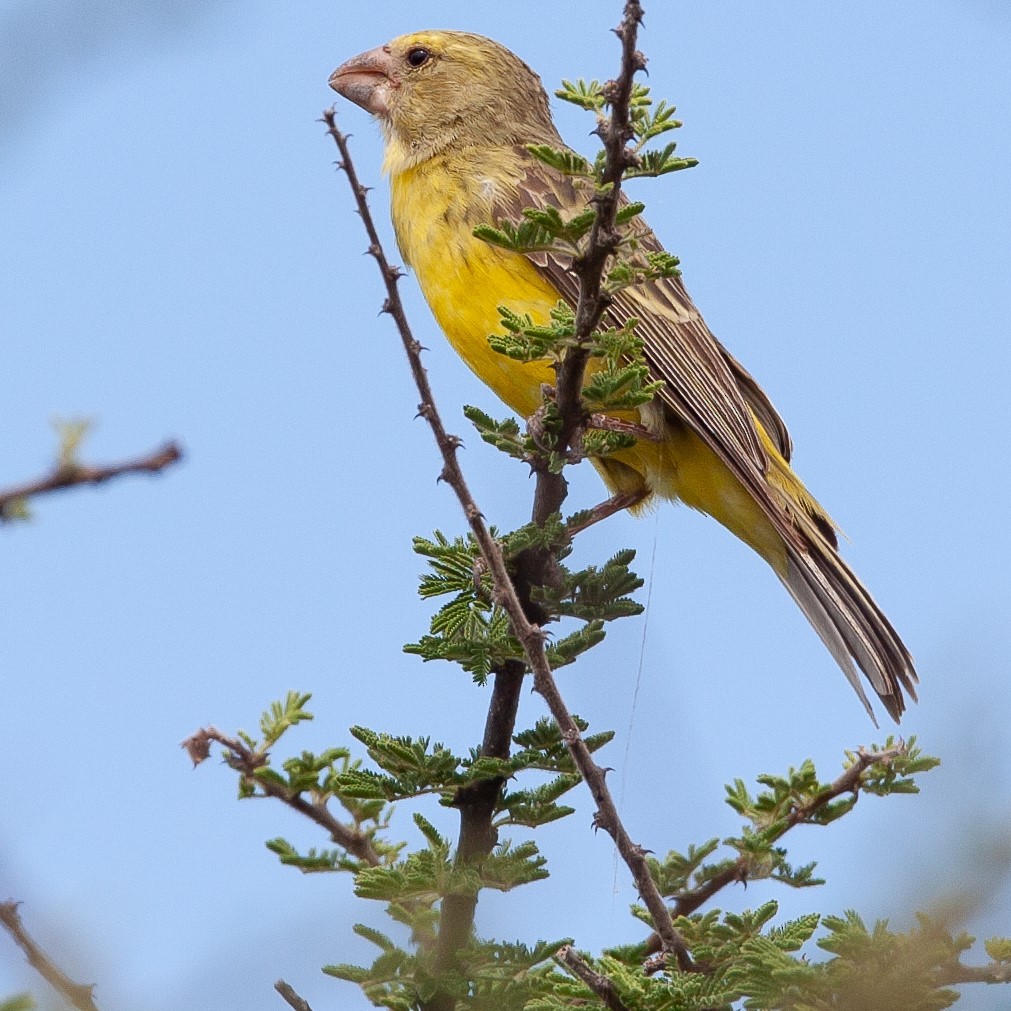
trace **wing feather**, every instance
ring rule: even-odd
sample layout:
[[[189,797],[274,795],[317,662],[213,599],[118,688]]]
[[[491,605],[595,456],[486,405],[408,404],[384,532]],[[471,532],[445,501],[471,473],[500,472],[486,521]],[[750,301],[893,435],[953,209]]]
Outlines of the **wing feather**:
[[[770,461],[758,425],[784,460],[788,462],[793,448],[787,427],[757,382],[717,340],[694,305],[679,276],[621,290],[615,294],[606,318],[608,325],[620,326],[635,317],[652,378],[664,384],[658,396],[670,413],[693,430],[714,451],[757,502],[785,543],[788,564],[780,577],[867,706],[867,701],[854,669],[854,659],[896,720],[904,709],[903,687],[914,700],[916,676],[910,655],[884,613],[836,552],[831,522],[802,497],[795,500],[769,470],[790,470],[778,461]],[[586,195],[568,178],[533,160],[524,149],[516,149],[522,168],[514,186],[498,194],[495,217],[518,220],[524,208],[552,206],[573,212],[586,204]],[[530,254],[529,258],[565,301],[575,305],[579,285],[566,259],[550,251]],[[634,226],[639,251],[646,253],[663,249],[653,232],[638,220]]]

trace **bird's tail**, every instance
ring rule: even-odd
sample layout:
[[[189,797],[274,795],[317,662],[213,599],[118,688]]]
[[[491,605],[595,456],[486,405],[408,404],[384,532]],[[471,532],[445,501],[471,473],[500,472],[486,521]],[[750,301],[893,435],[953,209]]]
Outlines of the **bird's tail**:
[[[915,702],[917,678],[911,657],[890,622],[868,592],[830,544],[817,535],[808,539],[806,550],[788,544],[786,571],[777,573],[851,683],[873,720],[877,724],[853,661],[860,667],[890,715],[898,721],[905,708],[904,689]]]

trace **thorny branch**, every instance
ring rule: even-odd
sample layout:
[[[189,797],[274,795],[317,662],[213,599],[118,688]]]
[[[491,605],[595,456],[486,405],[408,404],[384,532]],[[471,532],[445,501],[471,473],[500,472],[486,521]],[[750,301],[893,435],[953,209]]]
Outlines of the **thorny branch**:
[[[567,970],[583,982],[602,1002],[611,1011],[629,1011],[618,995],[614,983],[605,976],[597,972],[581,958],[577,951],[571,945],[566,945],[556,953],[555,960]]]
[[[635,73],[646,68],[646,59],[636,48],[637,32],[643,18],[643,9],[638,0],[627,0],[621,22],[615,31],[622,44],[621,66],[618,78],[604,84],[604,93],[611,107],[611,115],[599,117],[596,132],[601,138],[606,156],[602,180],[608,188],[591,198],[596,214],[585,251],[573,261],[571,269],[579,281],[579,295],[575,311],[575,346],[569,349],[558,368],[555,390],[555,401],[562,419],[558,450],[564,453],[587,419],[581,397],[585,370],[589,357],[588,340],[610,304],[610,297],[603,288],[603,276],[607,262],[617,250],[622,236],[615,230],[615,220],[620,202],[623,172],[635,163],[635,156],[627,145],[633,134],[630,115],[630,105]],[[566,493],[565,479],[560,475],[551,475],[545,467],[539,475],[534,505],[544,518],[559,510]]]
[[[38,495],[85,484],[99,484],[124,475],[134,473],[158,473],[181,459],[183,450],[173,441],[146,455],[116,464],[104,466],[92,466],[75,463],[59,464],[49,475],[0,491],[0,522],[12,519],[16,505]]]
[[[275,982],[274,987],[277,992],[294,1011],[312,1011],[309,1003],[296,992],[288,983],[283,980],[279,980]]]
[[[567,522],[566,527],[566,532],[570,539],[577,534],[621,511],[634,507],[643,501],[647,494],[646,492],[626,492],[616,494],[588,510],[579,522]]]
[[[39,947],[26,931],[21,921],[18,911],[19,902],[12,900],[0,903],[0,924],[6,929],[25,956],[30,965],[74,1007],[82,1011],[99,1011],[93,999],[94,984],[78,984],[70,979]]]
[[[266,795],[277,799],[322,827],[329,835],[332,841],[359,859],[373,866],[378,866],[382,860],[366,834],[339,821],[325,804],[310,801],[301,793],[288,789],[272,780],[261,778],[255,773],[267,764],[267,754],[254,751],[237,738],[231,737],[212,727],[206,727],[181,743],[196,766],[209,756],[211,742],[217,742],[225,749],[224,760],[231,768],[240,773],[243,781]]]
[[[638,891],[651,915],[664,951],[673,955],[682,970],[695,969],[687,945],[674,926],[670,913],[649,872],[644,848],[632,842],[619,817],[605,778],[605,773],[594,761],[555,683],[544,649],[545,633],[530,620],[497,542],[491,535],[464,478],[456,453],[460,439],[447,433],[439,416],[420,355],[421,349],[410,328],[396,284],[403,273],[388,262],[368,206],[365,188],[359,183],[345,137],[337,126],[333,107],[324,114],[324,121],[341,154],[340,167],[345,171],[370,242],[369,252],[377,261],[388,294],[382,309],[392,316],[398,328],[421,399],[419,413],[429,423],[443,459],[442,477],[454,491],[491,574],[497,603],[506,611],[534,678],[535,690],[543,696],[598,807],[593,824],[610,834],[634,878]],[[643,11],[638,0],[628,0],[622,22],[616,31],[622,42],[622,70],[618,82],[608,85],[613,113],[604,137],[609,162],[608,177],[617,180],[626,166],[625,144],[630,131],[628,107],[634,73],[645,65],[634,46]],[[597,198],[598,215],[580,277],[581,292],[577,313],[578,334],[585,340],[598,323],[607,303],[601,287],[601,272],[615,245],[613,234],[618,186],[613,186],[613,200]],[[560,370],[557,399],[569,439],[584,421],[580,395],[585,356],[571,355],[573,361]],[[565,496],[565,485],[539,474],[534,510],[535,521],[556,512]],[[472,926],[473,900],[467,922],[454,925],[453,935],[466,937]],[[434,1011],[453,1006],[450,1001],[433,1000],[426,1005]],[[481,850],[489,853],[490,834]]]
[[[345,171],[370,242],[369,252],[378,264],[388,294],[382,310],[392,316],[400,334],[421,401],[417,412],[429,423],[444,461],[441,477],[455,492],[497,588],[505,588],[510,602],[502,604],[510,615],[519,615],[531,633],[543,641],[541,631],[527,622],[500,549],[491,535],[467,485],[456,455],[460,440],[445,431],[420,355],[422,348],[413,336],[396,283],[403,274],[387,260],[367,202],[365,187],[359,182],[345,136],[337,126],[333,107],[324,114],[324,121],[341,154],[340,167]],[[458,796],[457,805],[461,811],[461,833],[457,861],[474,860],[489,854],[496,843],[490,817],[502,785],[497,779],[475,785],[469,796]],[[496,673],[481,753],[493,757],[508,757],[524,672],[521,665],[510,665]],[[471,931],[477,896],[467,895],[446,896],[439,935],[439,962],[447,968]],[[432,1011],[453,1006],[437,997],[426,1005]]]

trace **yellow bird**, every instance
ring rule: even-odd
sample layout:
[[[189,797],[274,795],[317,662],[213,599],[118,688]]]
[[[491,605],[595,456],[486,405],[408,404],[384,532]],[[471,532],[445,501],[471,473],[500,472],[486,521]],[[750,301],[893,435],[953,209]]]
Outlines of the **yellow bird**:
[[[331,88],[377,117],[385,138],[384,170],[390,176],[393,221],[401,254],[413,269],[436,320],[461,358],[510,408],[526,418],[541,405],[541,385],[555,380],[547,360],[521,364],[490,349],[488,336],[501,331],[499,305],[544,324],[560,297],[574,306],[578,286],[563,257],[550,253],[523,254],[493,246],[473,236],[475,226],[519,219],[523,208],[553,206],[567,213],[584,209],[587,199],[571,179],[532,157],[526,145],[565,147],[551,119],[548,100],[539,77],[512,52],[492,40],[468,32],[424,31],[402,36],[347,61],[330,76]],[[677,277],[618,291],[605,321],[616,326],[635,316],[652,378],[664,382],[660,393],[638,413],[653,438],[594,462],[611,492],[678,500],[713,517],[766,559],[807,617],[873,716],[853,662],[862,670],[892,717],[898,720],[905,707],[904,688],[914,700],[916,676],[909,653],[883,612],[838,554],[834,524],[790,468],[791,444],[788,430],[760,386],[712,334]],[[653,233],[643,225],[638,243],[645,252],[662,248]]]

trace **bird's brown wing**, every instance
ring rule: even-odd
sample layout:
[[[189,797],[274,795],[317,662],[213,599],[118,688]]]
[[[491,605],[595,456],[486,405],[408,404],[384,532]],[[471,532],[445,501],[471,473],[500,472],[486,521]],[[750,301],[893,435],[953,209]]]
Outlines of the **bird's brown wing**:
[[[756,382],[713,336],[677,276],[622,290],[616,293],[607,314],[608,325],[623,325],[630,317],[639,320],[635,331],[644,340],[644,355],[653,379],[664,383],[658,397],[675,417],[687,425],[711,448],[750,493],[782,537],[788,556],[786,571],[777,573],[835,658],[873,719],[873,714],[853,664],[854,659],[896,721],[904,708],[903,688],[915,699],[916,674],[908,651],[876,602],[838,555],[827,520],[787,494],[769,480],[771,463],[758,431],[759,423],[786,461],[792,448],[786,426]],[[527,159],[514,187],[497,196],[496,219],[519,220],[525,207],[553,206],[562,211],[575,211],[586,205],[586,194],[578,190],[571,179],[546,167],[518,148],[521,165]],[[575,306],[579,285],[565,258],[552,252],[529,253],[529,259],[567,302]],[[639,249],[646,253],[663,249],[645,224],[634,224]]]
[[[621,326],[632,317],[639,321],[635,331],[644,340],[644,355],[653,379],[664,383],[658,397],[677,418],[689,425],[724,462],[770,514],[781,515],[784,503],[765,480],[769,462],[756,427],[756,417],[780,453],[788,459],[792,446],[786,426],[758,384],[715,338],[691,300],[679,276],[617,291],[606,317],[610,325]],[[519,220],[524,208],[551,206],[570,213],[586,205],[586,196],[571,180],[525,155],[531,163],[512,189],[500,195],[495,210],[496,219]],[[564,256],[551,252],[528,253],[530,260],[566,301],[574,305],[578,297],[578,282]],[[647,226],[637,222],[634,235],[641,253],[663,251],[659,241]],[[789,524],[784,531],[787,541],[797,536]]]
[[[773,442],[781,456],[789,463],[792,457],[793,448],[792,439],[785,423],[765,392],[754,378],[734,356],[717,341],[717,345],[741,392],[751,410]]]

